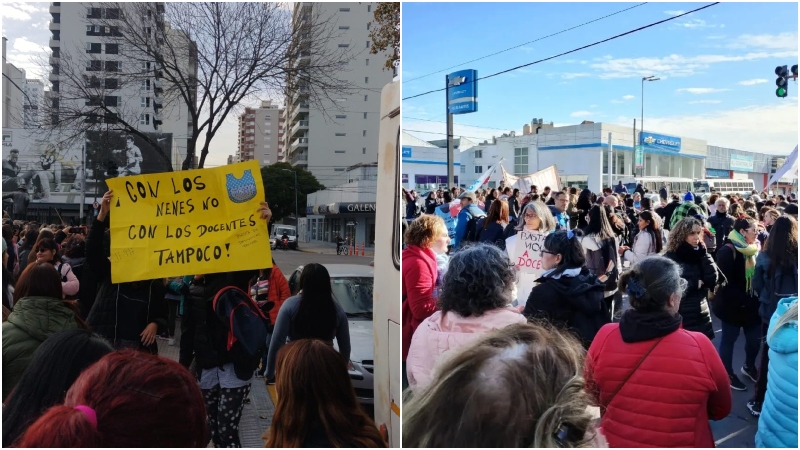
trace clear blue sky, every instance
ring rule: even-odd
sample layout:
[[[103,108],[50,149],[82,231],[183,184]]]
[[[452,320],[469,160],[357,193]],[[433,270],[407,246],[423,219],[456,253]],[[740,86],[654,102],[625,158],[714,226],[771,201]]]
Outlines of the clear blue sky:
[[[707,140],[709,144],[770,153],[789,153],[798,142],[797,83],[790,82],[788,99],[775,98],[775,66],[797,64],[798,3],[723,3],[704,10],[582,51],[479,82],[479,113],[455,116],[457,135],[487,137],[511,130],[520,131],[534,116],[559,125],[574,124],[587,120],[628,125],[641,114],[641,76],[656,75],[663,80],[645,84],[645,129]],[[403,98],[444,86],[444,73],[462,69],[477,69],[480,77],[572,49],[699,7],[707,3],[649,3],[606,19],[466,65],[466,61],[551,34],[638,4],[634,3],[402,3]],[[415,121],[409,118],[445,121],[444,91],[403,102],[404,129],[431,133],[410,132],[424,139],[442,139],[445,126],[442,122]],[[451,66],[458,67],[417,80],[412,79]],[[466,124],[499,130],[470,127]]]

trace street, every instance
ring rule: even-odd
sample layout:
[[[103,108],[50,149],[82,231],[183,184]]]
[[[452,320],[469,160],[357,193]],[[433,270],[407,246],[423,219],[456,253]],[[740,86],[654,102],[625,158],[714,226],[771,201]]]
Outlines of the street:
[[[272,250],[273,259],[283,274],[288,278],[298,266],[313,262],[324,264],[350,264],[367,265],[371,263],[373,259],[372,257],[351,256],[335,255],[335,248],[332,254],[318,254],[306,253],[302,251],[290,251]],[[301,247],[305,250],[305,246],[301,243]]]

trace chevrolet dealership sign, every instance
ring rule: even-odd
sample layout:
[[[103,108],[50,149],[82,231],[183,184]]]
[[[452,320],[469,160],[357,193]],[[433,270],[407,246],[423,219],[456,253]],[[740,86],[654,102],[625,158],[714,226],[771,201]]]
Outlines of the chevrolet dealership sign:
[[[646,133],[642,133],[642,145],[647,149],[667,150],[673,152],[680,152],[681,148],[681,138],[669,136],[644,132]]]

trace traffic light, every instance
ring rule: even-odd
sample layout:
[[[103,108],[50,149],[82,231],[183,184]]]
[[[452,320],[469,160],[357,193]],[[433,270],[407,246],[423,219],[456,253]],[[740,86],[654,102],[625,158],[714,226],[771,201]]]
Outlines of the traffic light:
[[[791,69],[792,75],[796,78],[798,75],[798,65],[796,64],[797,65],[793,65]]]
[[[789,74],[787,66],[776,66],[775,73],[778,77],[776,80],[776,97],[783,98],[787,97],[788,91],[788,79]],[[796,66],[792,68],[796,71]]]

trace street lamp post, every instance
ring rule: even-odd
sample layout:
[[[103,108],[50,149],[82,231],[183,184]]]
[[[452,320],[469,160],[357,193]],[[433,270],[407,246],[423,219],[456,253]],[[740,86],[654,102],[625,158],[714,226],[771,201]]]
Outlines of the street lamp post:
[[[641,98],[641,116],[639,141],[638,145],[642,145],[641,137],[643,133],[643,128],[644,106],[644,85],[645,81],[657,81],[661,79],[654,76],[642,77]],[[642,166],[642,172],[639,176],[644,176],[644,164]],[[642,155],[643,162],[644,163],[644,159],[644,155]],[[643,152],[644,150],[640,150]]]
[[[295,223],[296,231],[295,229],[296,237],[296,248],[300,249],[299,248],[299,218],[298,199],[298,195],[297,172],[294,170],[284,169],[280,170],[285,171],[292,172],[294,175],[294,183],[295,201],[295,205],[296,225]]]

